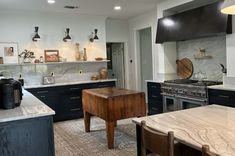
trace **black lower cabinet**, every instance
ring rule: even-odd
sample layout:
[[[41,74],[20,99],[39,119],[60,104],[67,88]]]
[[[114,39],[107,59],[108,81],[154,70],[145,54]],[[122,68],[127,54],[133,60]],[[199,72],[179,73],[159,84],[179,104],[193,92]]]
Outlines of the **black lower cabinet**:
[[[62,86],[50,87],[37,88],[31,89],[26,89],[30,92],[40,100],[54,110],[57,113],[53,116],[54,121],[60,121],[79,118],[83,117],[82,100],[82,90],[85,89],[97,88],[106,87],[111,87],[115,86],[115,81],[111,81],[109,82],[89,83],[85,84],[73,85]]]
[[[214,89],[208,89],[209,104],[217,104],[225,106],[234,107],[235,107],[235,91],[220,90]]]
[[[163,105],[161,91],[161,87],[160,83],[150,82],[147,83],[148,97],[148,115],[151,115],[163,113]]]

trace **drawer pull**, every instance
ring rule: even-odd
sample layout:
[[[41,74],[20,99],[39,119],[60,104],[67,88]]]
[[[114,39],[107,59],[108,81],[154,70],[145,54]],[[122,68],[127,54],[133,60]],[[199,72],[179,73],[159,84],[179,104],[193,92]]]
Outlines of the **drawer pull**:
[[[152,96],[153,98],[157,98],[159,96],[153,95]]]
[[[45,98],[47,96],[40,96],[40,98]]]
[[[97,87],[109,87],[106,85],[100,85]]]
[[[156,107],[151,107],[152,110],[157,111],[160,109],[154,108]]]
[[[80,88],[78,87],[74,88],[70,88],[71,91],[76,90],[80,90]]]
[[[151,88],[157,88],[157,86],[151,86]]]
[[[39,91],[36,93],[40,94],[44,93],[48,93],[48,91],[44,90],[46,91]]]
[[[76,97],[70,97],[70,100],[74,100],[79,99],[81,98],[78,96]]]
[[[229,98],[229,96],[223,95],[219,95],[219,97],[224,98],[230,99]]]
[[[82,110],[80,108],[76,108],[74,109],[70,109],[70,111],[77,111]]]

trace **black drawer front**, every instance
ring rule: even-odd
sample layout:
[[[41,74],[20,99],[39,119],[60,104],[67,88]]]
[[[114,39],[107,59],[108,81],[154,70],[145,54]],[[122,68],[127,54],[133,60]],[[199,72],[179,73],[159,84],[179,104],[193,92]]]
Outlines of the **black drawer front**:
[[[41,96],[46,95],[44,96],[48,95],[52,95],[56,94],[55,89],[46,87],[44,88],[31,89],[27,89],[27,91],[28,91],[34,95],[37,96]]]
[[[81,107],[82,105],[82,100],[81,96],[75,95],[70,95],[66,96],[62,96],[64,97],[61,99],[61,104],[62,106],[70,109],[70,108],[77,107]]]
[[[163,105],[161,101],[150,101],[148,104],[148,112],[150,113],[151,112],[155,112],[155,114],[158,114],[163,112]]]
[[[162,101],[162,95],[159,93],[149,93],[148,96],[148,101],[153,101],[157,100]]]
[[[209,99],[209,103],[212,104],[220,104],[222,105],[235,107],[235,92],[231,91],[218,90],[210,89],[208,91]]]
[[[161,91],[161,87],[160,83],[158,83],[148,82],[147,85],[149,91],[151,91],[156,92],[154,91],[159,92]]]

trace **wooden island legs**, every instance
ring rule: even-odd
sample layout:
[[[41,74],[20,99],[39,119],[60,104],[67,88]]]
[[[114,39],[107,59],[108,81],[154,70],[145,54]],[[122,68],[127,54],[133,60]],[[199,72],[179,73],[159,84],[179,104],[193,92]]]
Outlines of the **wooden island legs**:
[[[84,111],[84,120],[85,130],[86,132],[90,132],[90,115],[91,117],[90,113]]]
[[[114,147],[114,128],[116,124],[116,121],[110,122],[106,121],[106,130],[107,136],[108,148],[110,149]]]

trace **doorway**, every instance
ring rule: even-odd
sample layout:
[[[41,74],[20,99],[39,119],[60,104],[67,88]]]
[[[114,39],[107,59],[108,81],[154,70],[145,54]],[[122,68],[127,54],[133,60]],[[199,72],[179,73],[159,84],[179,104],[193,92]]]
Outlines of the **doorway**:
[[[107,59],[111,61],[107,63],[108,69],[108,78],[113,79],[117,79],[116,86],[121,88],[125,88],[125,73],[124,66],[125,68],[124,61],[124,43],[106,43],[107,55]]]
[[[149,28],[145,28],[140,30],[138,30],[139,38],[139,61],[140,63],[139,68],[140,72],[139,72],[141,84],[140,89],[141,87],[141,91],[147,92],[147,89],[146,80],[151,80],[153,79],[152,57],[152,40],[151,33],[152,35],[151,28],[150,26]]]

